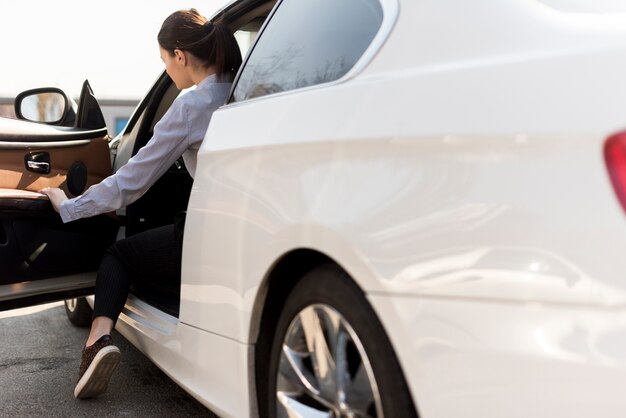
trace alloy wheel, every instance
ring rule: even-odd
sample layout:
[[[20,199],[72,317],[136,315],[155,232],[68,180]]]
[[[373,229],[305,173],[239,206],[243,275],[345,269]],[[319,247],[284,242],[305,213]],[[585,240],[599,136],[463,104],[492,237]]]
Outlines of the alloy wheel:
[[[352,327],[340,313],[329,305],[315,304],[304,308],[293,318],[288,328],[283,341],[276,386],[276,409],[278,417],[294,417],[383,418],[383,410],[380,395],[370,361],[361,342]]]

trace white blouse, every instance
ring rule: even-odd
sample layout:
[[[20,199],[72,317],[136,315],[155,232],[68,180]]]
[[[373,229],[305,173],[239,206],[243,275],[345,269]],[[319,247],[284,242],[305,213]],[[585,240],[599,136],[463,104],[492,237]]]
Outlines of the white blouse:
[[[199,83],[196,89],[177,98],[163,117],[155,126],[153,136],[144,147],[113,175],[92,186],[80,196],[64,201],[59,209],[63,223],[116,210],[138,200],[169,168],[181,155],[191,176],[194,178],[197,160],[197,153],[205,134],[214,111],[227,101],[232,83],[220,82],[215,75],[210,75]]]

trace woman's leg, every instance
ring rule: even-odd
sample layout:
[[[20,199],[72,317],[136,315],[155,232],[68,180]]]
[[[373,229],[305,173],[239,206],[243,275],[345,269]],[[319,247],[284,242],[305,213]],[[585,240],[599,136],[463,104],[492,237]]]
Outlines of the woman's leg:
[[[182,238],[173,225],[168,225],[140,233],[119,241],[112,245],[104,257],[97,275],[95,294],[94,319],[86,345],[91,345],[102,336],[110,333],[126,301],[132,280],[137,280],[147,283],[180,285],[180,280],[182,245]]]
[[[110,377],[120,361],[120,351],[113,343],[110,334],[127,298],[132,280],[142,280],[149,284],[165,284],[171,286],[180,286],[180,278],[182,247],[182,236],[173,224],[144,232],[119,241],[110,247],[102,261],[96,280],[94,318],[88,339],[83,350],[78,380],[74,393],[77,398],[88,398],[100,395],[106,390]]]
[[[131,281],[131,275],[128,269],[121,260],[126,258],[119,252],[117,242],[106,253],[101,263],[96,280],[94,317],[89,335],[85,346],[92,346],[98,339],[105,335],[109,335],[114,327],[116,320],[124,305],[129,292]]]

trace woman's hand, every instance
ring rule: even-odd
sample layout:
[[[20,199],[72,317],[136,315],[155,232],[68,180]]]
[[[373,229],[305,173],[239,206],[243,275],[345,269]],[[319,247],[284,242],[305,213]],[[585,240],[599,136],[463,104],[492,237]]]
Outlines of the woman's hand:
[[[38,191],[41,193],[47,195],[52,205],[57,212],[60,212],[60,205],[66,200],[68,200],[68,198],[64,191],[58,188],[52,188],[48,187]]]

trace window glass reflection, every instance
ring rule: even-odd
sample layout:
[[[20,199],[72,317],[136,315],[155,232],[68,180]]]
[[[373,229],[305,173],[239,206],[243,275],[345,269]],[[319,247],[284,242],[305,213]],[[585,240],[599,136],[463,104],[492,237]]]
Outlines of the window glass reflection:
[[[376,34],[381,24],[383,15],[381,7],[377,0],[284,0],[272,18],[255,47],[242,73],[234,92],[234,100],[238,101],[278,92],[285,91],[336,80],[349,71],[367,48]]]
[[[52,122],[57,122],[62,118],[65,107],[65,99],[61,94],[55,93],[41,93],[25,97],[21,103],[21,111],[23,116],[30,121],[43,122],[51,123]]]

